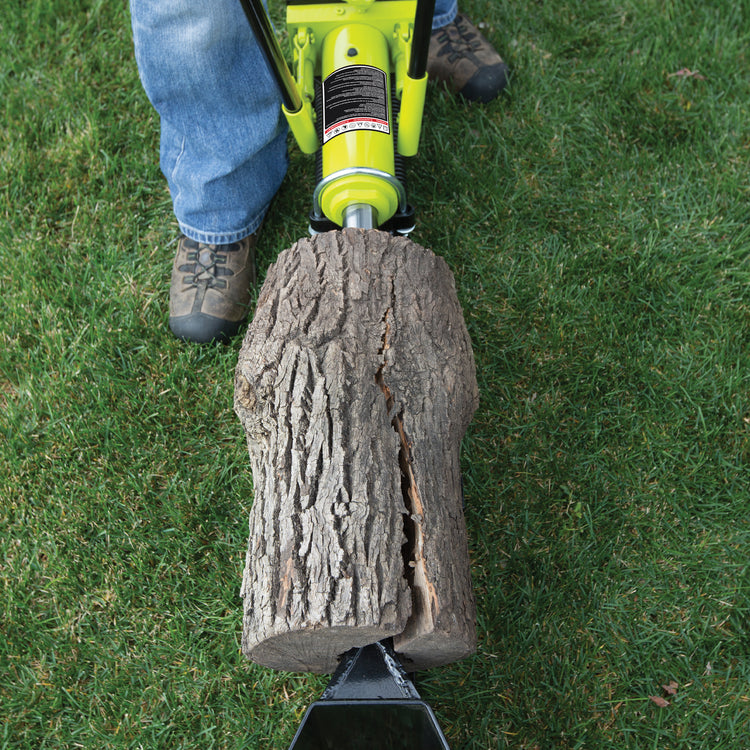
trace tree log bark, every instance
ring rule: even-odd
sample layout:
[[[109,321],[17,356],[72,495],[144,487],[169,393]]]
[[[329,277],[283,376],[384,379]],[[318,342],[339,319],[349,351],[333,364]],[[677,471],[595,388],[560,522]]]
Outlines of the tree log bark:
[[[255,489],[242,591],[244,602],[242,651],[256,663],[289,671],[332,672],[346,650],[390,637],[409,669],[421,669],[454,661],[472,653],[475,647],[475,606],[471,587],[467,536],[463,513],[459,455],[461,441],[478,401],[474,359],[451,273],[445,261],[409,240],[381,232],[346,229],[300,240],[270,267],[240,353],[235,377],[235,408],[247,436]]]

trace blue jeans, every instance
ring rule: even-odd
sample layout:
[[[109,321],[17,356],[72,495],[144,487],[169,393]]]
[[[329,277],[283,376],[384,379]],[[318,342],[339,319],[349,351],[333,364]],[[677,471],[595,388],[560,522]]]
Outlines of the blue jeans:
[[[146,94],[161,118],[160,167],[167,180],[180,230],[193,240],[208,243],[233,243],[257,230],[285,174],[287,166],[286,142],[287,128],[281,112],[279,94],[238,0],[130,0],[136,62]],[[437,28],[453,21],[457,11],[457,0],[436,0],[433,26]]]

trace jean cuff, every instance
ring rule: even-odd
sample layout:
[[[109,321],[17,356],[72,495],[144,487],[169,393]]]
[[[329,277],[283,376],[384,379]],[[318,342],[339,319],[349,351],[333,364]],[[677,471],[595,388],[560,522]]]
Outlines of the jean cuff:
[[[433,17],[432,28],[434,30],[441,28],[453,22],[458,12],[458,6],[457,2],[453,2],[447,11],[439,15],[435,14]]]
[[[183,223],[178,220],[179,229],[186,237],[200,243],[209,244],[228,244],[237,242],[254,233],[260,228],[266,211],[264,210],[259,217],[252,220],[243,228],[233,231],[204,231]]]

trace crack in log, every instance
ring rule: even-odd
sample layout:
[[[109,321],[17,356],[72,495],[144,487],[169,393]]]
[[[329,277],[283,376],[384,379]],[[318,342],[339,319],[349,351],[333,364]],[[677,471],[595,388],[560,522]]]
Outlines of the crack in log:
[[[401,474],[401,491],[405,508],[404,519],[404,532],[406,541],[402,548],[404,564],[404,575],[412,595],[412,612],[407,627],[413,622],[420,631],[431,631],[434,626],[434,621],[439,611],[439,603],[435,587],[427,578],[424,554],[424,509],[420,493],[412,467],[412,457],[411,446],[404,427],[403,408],[391,418],[391,424],[399,439],[398,461]],[[387,308],[383,317],[384,328],[380,353],[382,358],[374,379],[384,396],[388,415],[392,413],[395,406],[395,398],[385,379],[384,372],[386,365],[386,352],[389,347],[391,327],[390,322],[391,308]]]

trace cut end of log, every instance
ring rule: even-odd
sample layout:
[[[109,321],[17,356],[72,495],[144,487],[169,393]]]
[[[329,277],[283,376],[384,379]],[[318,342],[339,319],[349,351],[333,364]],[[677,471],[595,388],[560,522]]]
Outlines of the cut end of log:
[[[235,409],[246,431],[255,489],[243,586],[244,603],[243,652],[256,663],[287,671],[333,672],[340,656],[351,648],[392,637],[401,656],[412,669],[423,669],[463,658],[475,650],[475,608],[470,579],[467,535],[463,517],[459,459],[461,441],[478,401],[473,355],[451,273],[443,259],[407,239],[376,231],[342,230],[301,240],[283,253],[268,272],[255,315],[241,348],[235,383]]]
[[[320,674],[331,674],[337,667],[342,655],[352,648],[370,645],[384,638],[382,629],[374,627],[364,628],[354,631],[350,628],[338,628],[334,627],[315,630],[299,630],[270,637],[252,646],[243,647],[243,652],[253,662],[272,669],[294,672],[310,672]]]
[[[460,660],[472,655],[476,650],[476,639],[472,633],[465,632],[461,635],[432,631],[417,634],[413,637],[406,633],[402,634],[394,639],[394,649],[401,659],[407,671],[420,671],[440,666]]]

